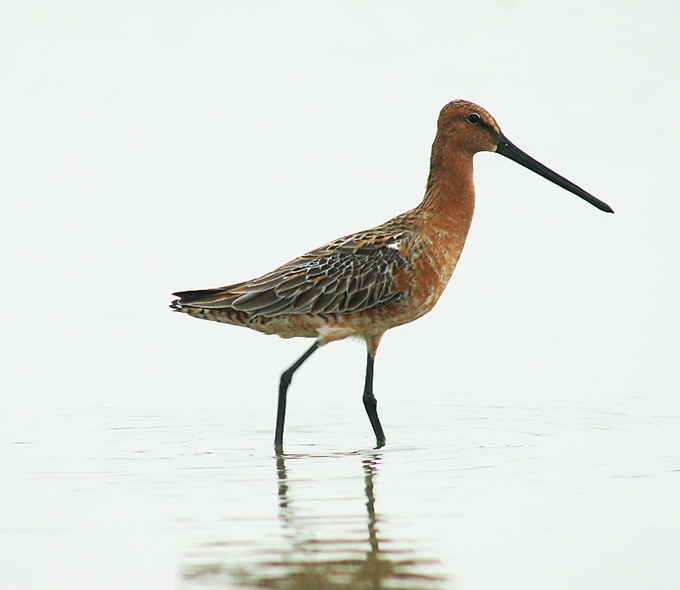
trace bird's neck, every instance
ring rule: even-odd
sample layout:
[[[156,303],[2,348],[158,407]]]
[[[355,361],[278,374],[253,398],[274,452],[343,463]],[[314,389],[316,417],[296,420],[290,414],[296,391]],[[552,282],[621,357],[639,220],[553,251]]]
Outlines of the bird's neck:
[[[464,241],[470,226],[475,206],[475,195],[473,179],[473,167],[472,156],[458,152],[447,151],[435,143],[432,154],[430,171],[425,196],[418,208],[423,216],[436,225],[443,225],[459,239]]]

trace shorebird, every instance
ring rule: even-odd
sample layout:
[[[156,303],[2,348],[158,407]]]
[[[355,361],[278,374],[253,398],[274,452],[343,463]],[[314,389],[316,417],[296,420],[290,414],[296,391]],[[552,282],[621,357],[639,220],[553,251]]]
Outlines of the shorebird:
[[[316,339],[311,347],[280,376],[274,447],[282,450],[287,391],[294,373],[320,347],[330,342],[352,337],[364,340],[368,348],[363,403],[374,432],[378,449],[387,441],[377,413],[377,402],[373,392],[374,359],[381,339],[388,329],[416,320],[433,308],[450,279],[461,254],[472,219],[475,202],[473,179],[473,156],[480,151],[496,152],[514,161],[583,199],[603,211],[614,213],[608,205],[526,154],[507,139],[492,116],[482,107],[464,100],[456,100],[444,106],[439,115],[424,198],[416,207],[374,228],[342,237],[309,252],[258,278],[218,288],[175,292],[171,308],[195,317],[249,328],[267,334],[276,334],[284,338],[301,337]]]

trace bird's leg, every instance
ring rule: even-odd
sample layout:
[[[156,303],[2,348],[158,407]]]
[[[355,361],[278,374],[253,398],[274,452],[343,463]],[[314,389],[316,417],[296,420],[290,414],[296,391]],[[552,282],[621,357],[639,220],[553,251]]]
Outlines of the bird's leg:
[[[373,393],[373,380],[374,358],[369,350],[367,357],[367,362],[365,382],[365,386],[363,396],[363,403],[375,434],[377,443],[376,449],[384,446],[386,441],[385,437],[377,412],[377,401]]]
[[[292,366],[282,373],[280,381],[278,404],[275,438],[274,444],[277,451],[282,451],[284,425],[286,408],[287,390],[291,382],[294,373],[321,345],[321,341],[317,340]]]

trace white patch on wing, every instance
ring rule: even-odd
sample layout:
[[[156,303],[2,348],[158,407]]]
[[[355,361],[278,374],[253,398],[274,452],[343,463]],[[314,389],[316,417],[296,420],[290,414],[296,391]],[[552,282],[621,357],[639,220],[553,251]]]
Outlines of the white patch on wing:
[[[400,245],[400,242],[396,242],[394,243],[388,244],[387,247],[396,250],[398,250]]]

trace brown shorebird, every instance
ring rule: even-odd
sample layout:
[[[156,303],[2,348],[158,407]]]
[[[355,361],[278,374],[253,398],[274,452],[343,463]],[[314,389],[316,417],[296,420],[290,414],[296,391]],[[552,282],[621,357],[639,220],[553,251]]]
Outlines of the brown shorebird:
[[[385,436],[377,414],[377,403],[373,393],[374,358],[381,339],[388,329],[413,321],[430,311],[446,287],[460,257],[473,216],[475,197],[473,181],[473,156],[480,151],[496,152],[522,165],[606,212],[613,212],[609,206],[524,153],[506,138],[493,118],[485,109],[468,101],[456,100],[446,105],[440,113],[431,155],[430,170],[424,198],[418,206],[372,229],[345,236],[309,252],[258,278],[214,289],[176,292],[171,308],[195,317],[246,327],[268,334],[276,334],[284,338],[298,337],[315,338],[315,343],[280,377],[275,443],[277,449],[282,449],[287,390],[295,371],[322,345],[349,337],[365,340],[368,351],[363,402],[379,446],[385,445]]]

